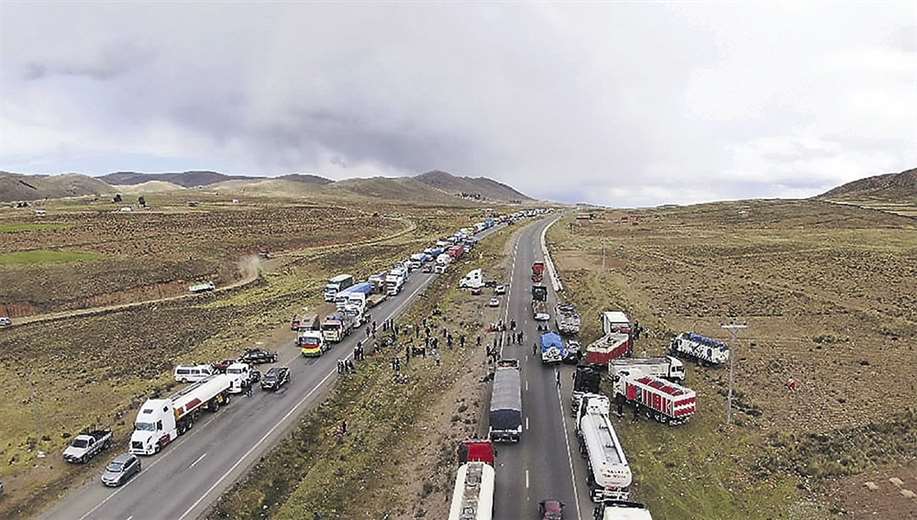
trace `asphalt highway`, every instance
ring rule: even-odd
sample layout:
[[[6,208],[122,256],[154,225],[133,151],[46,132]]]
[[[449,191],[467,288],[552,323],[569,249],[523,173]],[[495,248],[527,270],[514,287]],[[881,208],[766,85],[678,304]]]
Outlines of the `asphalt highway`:
[[[592,518],[593,507],[586,482],[586,468],[579,451],[569,407],[572,382],[573,365],[543,366],[538,355],[532,356],[533,345],[540,337],[531,307],[531,266],[534,261],[544,261],[541,242],[543,231],[552,220],[535,221],[522,229],[514,246],[513,260],[509,290],[500,313],[508,325],[514,319],[525,335],[521,345],[503,343],[502,357],[519,359],[521,367],[523,412],[523,435],[519,444],[501,444],[497,446],[494,518],[500,520],[520,520],[537,517],[538,503],[547,498],[558,499],[566,505],[565,518],[587,520]],[[548,288],[548,307],[553,319],[545,323],[554,326],[553,311],[557,298],[546,271],[544,283]],[[559,369],[561,383],[558,388],[555,372]]]
[[[114,489],[106,488],[95,478],[68,492],[40,517],[51,520],[187,520],[200,517],[218,497],[289,431],[299,416],[318,404],[335,378],[337,360],[350,357],[358,340],[366,337],[363,326],[321,357],[308,360],[303,359],[293,341],[265,347],[280,352],[280,364],[291,366],[293,379],[277,394],[257,389],[251,398],[234,394],[231,404],[213,414],[205,413],[191,431],[180,437],[157,455],[141,457],[142,471],[122,487]],[[423,290],[435,275],[414,271],[399,296],[389,298],[371,311],[372,319],[378,322],[397,317]],[[127,450],[127,439],[121,439],[111,456]],[[482,238],[501,228],[497,226],[478,236]],[[265,372],[269,366],[262,365],[259,369]]]

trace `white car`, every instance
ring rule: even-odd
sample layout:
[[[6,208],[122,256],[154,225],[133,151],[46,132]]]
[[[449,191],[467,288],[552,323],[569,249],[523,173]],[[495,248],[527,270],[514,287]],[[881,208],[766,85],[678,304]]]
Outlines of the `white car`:
[[[491,307],[499,307],[500,303],[500,302],[499,298],[493,297],[495,298],[491,298],[488,305]]]
[[[0,328],[4,327],[8,327],[12,326],[12,321],[10,317],[6,316],[0,316]]]
[[[505,285],[499,285],[495,288],[494,293],[497,295],[502,295],[506,293],[507,289]]]

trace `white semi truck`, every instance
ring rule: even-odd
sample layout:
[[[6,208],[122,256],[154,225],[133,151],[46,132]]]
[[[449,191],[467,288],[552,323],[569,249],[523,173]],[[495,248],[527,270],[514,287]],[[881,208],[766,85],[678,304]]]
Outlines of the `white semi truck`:
[[[577,432],[581,452],[587,463],[588,481],[593,502],[599,503],[608,500],[627,500],[629,496],[629,487],[632,481],[632,473],[622,448],[609,418],[610,403],[606,396],[595,394],[584,394],[581,398],[576,422]]]
[[[191,385],[166,399],[148,399],[141,407],[135,421],[135,429],[131,436],[130,453],[141,455],[150,455],[158,453],[161,449],[193,427],[194,422],[205,409],[215,412],[221,407],[230,403],[230,394],[233,378],[223,374],[219,374]]]
[[[672,356],[663,356],[665,357],[643,358],[623,358],[613,359],[608,362],[608,375],[613,380],[617,377],[629,375],[646,375],[653,376],[676,382],[683,382],[685,378],[685,371],[684,364],[678,359]]]

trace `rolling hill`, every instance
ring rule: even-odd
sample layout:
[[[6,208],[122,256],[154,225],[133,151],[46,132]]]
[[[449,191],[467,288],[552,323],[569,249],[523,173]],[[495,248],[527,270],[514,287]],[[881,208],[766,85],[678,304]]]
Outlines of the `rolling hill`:
[[[917,202],[917,168],[897,173],[878,175],[865,178],[850,182],[834,188],[816,197],[820,199],[841,200],[855,200],[870,199],[894,202]]]
[[[532,200],[530,197],[507,185],[486,177],[466,177],[456,176],[446,172],[435,170],[415,176],[413,179],[442,191],[455,195],[480,196],[481,200],[521,201]]]
[[[0,201],[6,202],[13,201],[27,201],[88,195],[99,195],[114,192],[112,186],[95,178],[77,174],[49,175],[25,175],[6,172],[0,172]]]
[[[185,171],[187,172],[168,173],[115,172],[96,178],[111,185],[133,185],[153,181],[160,181],[172,183],[187,188],[205,186],[225,181],[239,179],[255,179],[255,177],[241,176],[232,176],[210,171]]]

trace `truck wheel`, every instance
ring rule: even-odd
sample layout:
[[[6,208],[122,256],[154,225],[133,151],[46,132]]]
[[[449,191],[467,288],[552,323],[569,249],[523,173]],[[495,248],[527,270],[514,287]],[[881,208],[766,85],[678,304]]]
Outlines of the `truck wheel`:
[[[81,464],[85,464],[87,461],[86,455],[84,455],[79,458],[79,463]]]
[[[111,440],[107,441],[103,444],[103,450],[107,450],[111,448]]]

